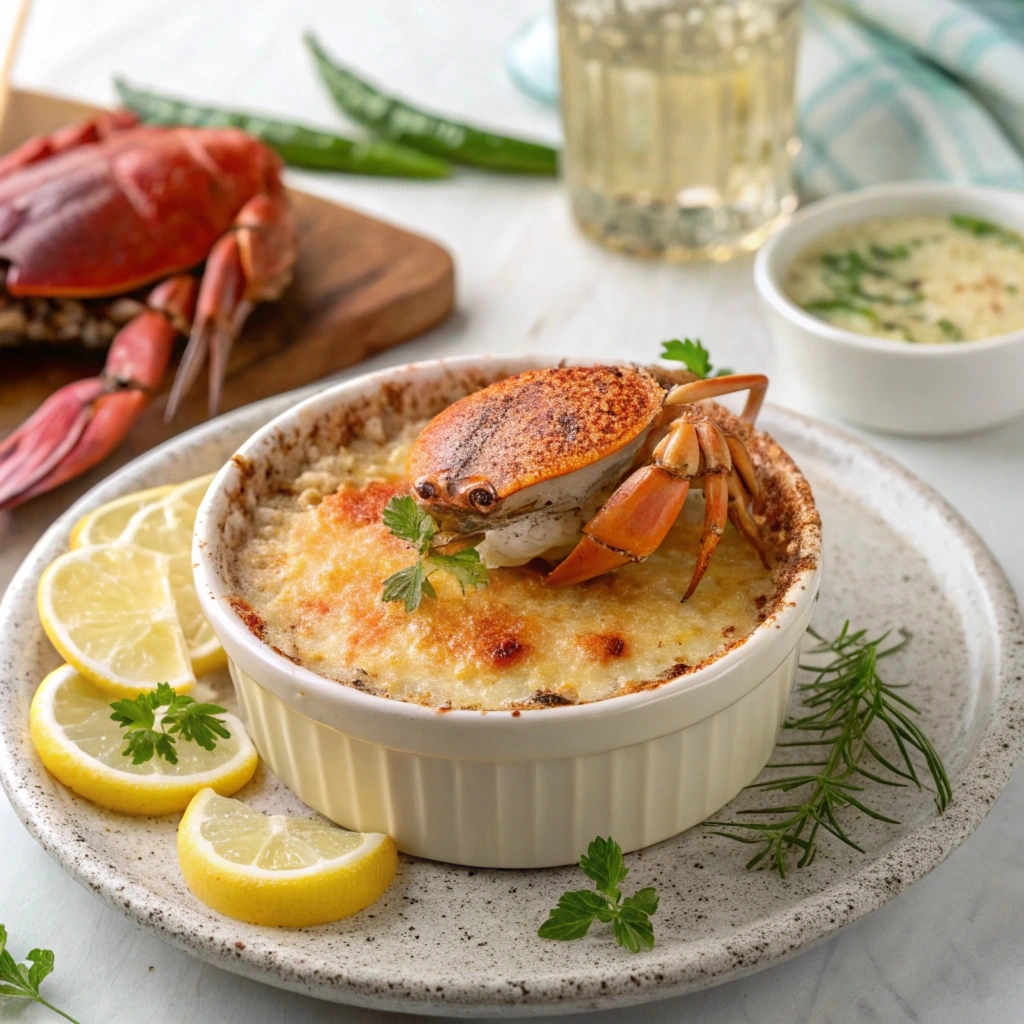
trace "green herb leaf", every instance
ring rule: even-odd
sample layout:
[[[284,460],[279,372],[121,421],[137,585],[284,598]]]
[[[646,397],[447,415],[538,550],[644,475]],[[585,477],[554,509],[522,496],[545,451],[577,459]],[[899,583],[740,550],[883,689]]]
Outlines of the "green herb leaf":
[[[615,896],[619,893],[617,886],[628,876],[628,870],[625,866],[621,848],[610,836],[607,840],[597,836],[589,845],[587,853],[581,857],[579,866],[586,876],[594,881],[599,891]]]
[[[992,237],[1002,244],[1010,247],[1024,250],[1024,237],[1017,233],[1004,228],[990,221],[969,215],[961,214],[952,214],[949,221],[956,227],[979,237]]]
[[[654,938],[653,927],[646,914],[623,908],[619,915],[612,921],[613,931],[616,939],[619,944],[634,953],[652,949],[654,945]]]
[[[7,933],[4,925],[0,923],[0,998],[22,998],[34,1001],[46,1007],[73,1024],[79,1023],[63,1011],[50,1004],[40,993],[40,984],[54,971],[54,956],[51,950],[37,948],[30,951],[26,957],[28,964],[16,962],[6,947]]]
[[[888,271],[872,264],[859,252],[855,250],[849,250],[841,252],[825,253],[820,258],[822,263],[831,271],[841,276],[858,280],[862,275],[867,274],[879,277],[887,277],[891,276]]]
[[[428,563],[436,570],[448,571],[456,578],[464,594],[467,587],[473,589],[487,586],[489,579],[488,571],[475,548],[466,548],[452,555],[436,554],[429,556]]]
[[[170,734],[177,734],[184,740],[194,742],[208,751],[215,749],[218,738],[229,739],[230,733],[224,724],[216,715],[226,713],[226,709],[216,704],[195,702],[191,697],[179,696],[164,715],[162,724]]]
[[[177,694],[169,684],[160,682],[154,691],[140,693],[135,699],[120,699],[110,704],[114,712],[110,717],[126,729],[123,755],[132,757],[132,764],[143,764],[155,756],[177,765],[176,738],[195,742],[208,751],[215,749],[217,738],[230,738],[230,733],[222,720],[213,716],[226,713],[226,709],[218,705],[197,702],[190,696]],[[156,712],[161,707],[167,707],[158,724]]]
[[[658,907],[658,897],[656,891],[653,887],[648,887],[640,890],[632,896],[628,897],[623,900],[623,907],[628,907],[648,915],[654,914]]]
[[[598,891],[578,890],[565,892],[538,931],[540,937],[568,941],[584,937],[595,919],[603,923],[611,923],[617,943],[635,953],[654,946],[654,933],[649,918],[658,908],[658,896],[653,888],[643,888],[632,896],[622,899],[618,886],[628,875],[620,846],[611,838],[596,837],[589,845],[587,853],[580,858],[580,869],[596,883]]]
[[[662,343],[662,349],[661,358],[668,360],[679,361],[683,363],[690,372],[703,379],[713,376],[717,377],[731,375],[733,371],[729,369],[722,369],[712,372],[712,366],[709,353],[698,339],[687,339],[674,339]]]
[[[827,313],[834,312],[844,312],[862,316],[874,323],[879,319],[876,313],[870,308],[853,303],[844,299],[835,298],[815,300],[806,303],[803,307],[806,311]]]
[[[906,244],[898,244],[893,246],[887,247],[877,244],[871,244],[869,250],[871,255],[877,259],[889,260],[907,259],[911,252]]]
[[[434,572],[445,571],[454,575],[464,595],[467,587],[474,589],[488,585],[488,572],[475,548],[467,548],[454,554],[429,554],[430,544],[438,529],[437,524],[431,516],[419,507],[411,496],[393,497],[384,509],[382,521],[393,535],[412,544],[420,555],[417,562],[398,571],[385,579],[381,597],[383,602],[402,601],[408,614],[417,611],[423,596],[436,599],[436,592],[429,579]]]
[[[594,918],[608,910],[607,900],[600,894],[589,890],[578,890],[563,893],[556,907],[551,910],[549,918],[542,924],[538,932],[539,937],[568,941],[585,937]]]
[[[412,613],[418,608],[424,592],[431,598],[436,596],[432,586],[426,578],[423,561],[419,560],[413,564],[398,571],[387,578],[384,582],[382,596],[383,602],[404,601],[406,613]]]
[[[923,760],[934,787],[935,806],[941,815],[952,797],[950,781],[937,751],[910,715],[918,711],[878,675],[878,662],[905,647],[910,635],[902,632],[900,641],[885,646],[889,633],[868,640],[866,630],[852,631],[848,621],[834,640],[827,640],[808,630],[819,642],[811,655],[832,655],[827,663],[800,666],[815,674],[811,681],[800,686],[805,714],[784,724],[784,728],[805,735],[790,742],[780,742],[777,749],[814,748],[814,759],[769,764],[766,768],[789,770],[791,774],[756,782],[747,788],[785,793],[805,790],[805,796],[780,805],[744,810],[743,815],[771,816],[773,821],[705,821],[716,835],[761,847],[747,863],[747,869],[767,865],[784,877],[791,856],[798,857],[796,867],[806,867],[816,857],[818,836],[822,829],[856,851],[864,852],[840,824],[840,815],[847,807],[880,821],[899,824],[869,806],[861,796],[863,779],[890,785],[910,784],[923,788],[915,761]],[[878,749],[886,732],[899,754],[887,756]],[[794,767],[819,769],[792,773]]]
[[[939,327],[947,341],[962,341],[964,338],[962,331],[952,322],[945,317],[937,321],[937,326]]]
[[[420,554],[425,554],[433,537],[437,531],[437,525],[433,518],[420,507],[411,496],[393,497],[384,510],[382,519],[385,526],[394,536],[413,545]]]

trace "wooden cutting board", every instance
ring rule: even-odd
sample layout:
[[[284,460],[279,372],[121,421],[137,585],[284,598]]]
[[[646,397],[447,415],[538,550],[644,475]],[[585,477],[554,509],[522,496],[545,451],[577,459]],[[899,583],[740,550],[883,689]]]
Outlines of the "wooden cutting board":
[[[261,306],[250,317],[232,354],[223,394],[222,411],[306,384],[419,334],[443,321],[452,310],[454,295],[453,263],[447,251],[432,241],[324,199],[297,190],[289,190],[298,225],[299,253],[293,282],[280,302]],[[93,375],[103,366],[104,353],[74,349],[0,349],[0,438],[23,420],[56,388],[76,378]],[[0,153],[33,135],[45,133],[95,112],[95,108],[59,97],[11,89],[0,129]],[[163,408],[174,370],[168,372],[157,396],[132,429],[130,451],[135,455],[206,418],[206,387],[198,384],[170,424],[163,423]]]

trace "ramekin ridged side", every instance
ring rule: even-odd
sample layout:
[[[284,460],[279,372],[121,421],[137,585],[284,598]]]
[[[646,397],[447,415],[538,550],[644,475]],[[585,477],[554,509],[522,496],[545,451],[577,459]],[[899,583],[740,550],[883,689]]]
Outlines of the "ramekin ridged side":
[[[377,696],[324,678],[288,660],[253,635],[232,607],[232,590],[225,576],[224,526],[246,481],[261,479],[262,460],[279,444],[309,429],[326,410],[343,408],[376,390],[451,373],[505,374],[552,363],[552,359],[468,357],[392,369],[337,385],[285,414],[253,436],[214,481],[197,517],[195,552],[196,580],[204,610],[225,648],[250,733],[264,761],[305,803],[347,828],[391,833],[403,853],[480,867],[531,868],[573,863],[596,834],[613,835],[627,852],[666,839],[711,815],[757,776],[770,756],[794,680],[798,645],[809,622],[820,575],[820,531],[816,516],[799,539],[805,566],[791,574],[781,604],[751,636],[705,666],[651,688],[589,704],[519,711],[442,711]]]
[[[576,861],[595,835],[613,835],[627,852],[660,842],[703,821],[736,796],[760,772],[771,755],[794,681],[796,648],[759,685],[729,707],[687,727],[647,741],[587,756],[520,760],[487,760],[431,757],[362,740],[310,718],[293,709],[232,664],[232,674],[250,734],[267,766],[309,806],[349,829],[389,833],[404,854],[478,867],[531,868],[561,865]]]

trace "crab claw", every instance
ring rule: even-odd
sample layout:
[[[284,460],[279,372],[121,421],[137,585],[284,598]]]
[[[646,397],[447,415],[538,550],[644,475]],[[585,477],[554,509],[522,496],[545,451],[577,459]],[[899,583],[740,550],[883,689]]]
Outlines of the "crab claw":
[[[193,328],[167,403],[165,419],[170,420],[196,379],[204,362],[209,361],[209,414],[214,416],[219,409],[222,386],[231,346],[256,302],[276,300],[290,281],[296,253],[295,223],[284,198],[259,195],[248,202],[237,215],[233,231],[219,239],[210,253],[201,283]]]
[[[641,467],[628,477],[584,528],[584,536],[577,546],[545,579],[549,585],[564,586],[590,579],[630,562],[644,559],[657,549],[673,525],[685,502],[693,476],[697,473],[700,462],[700,451],[697,431],[691,423],[679,419],[654,451],[654,464]]]
[[[74,382],[51,395],[29,419],[0,443],[0,509],[9,508],[55,487],[94,466],[112,452],[124,438],[148,401],[148,390],[157,383],[167,367],[176,331],[167,314],[148,308],[123,327],[112,343],[102,375]]]

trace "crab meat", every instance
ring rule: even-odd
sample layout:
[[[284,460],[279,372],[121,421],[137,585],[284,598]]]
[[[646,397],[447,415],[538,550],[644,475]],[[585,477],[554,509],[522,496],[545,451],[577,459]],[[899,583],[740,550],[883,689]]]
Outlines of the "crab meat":
[[[648,557],[659,546],[680,513],[692,484],[704,489],[705,515],[697,564],[682,600],[690,596],[701,580],[729,517],[765,557],[753,511],[760,497],[756,470],[741,440],[725,432],[700,403],[740,389],[751,391],[741,418],[754,422],[768,382],[762,375],[738,375],[705,380],[686,375],[682,383],[666,389],[647,369],[628,366],[581,366],[529,371],[497,382],[451,405],[427,424],[410,451],[405,469],[416,501],[442,524],[435,544],[449,551],[475,543],[487,566],[520,565],[539,557],[557,564],[546,580],[553,586],[571,585]]]

